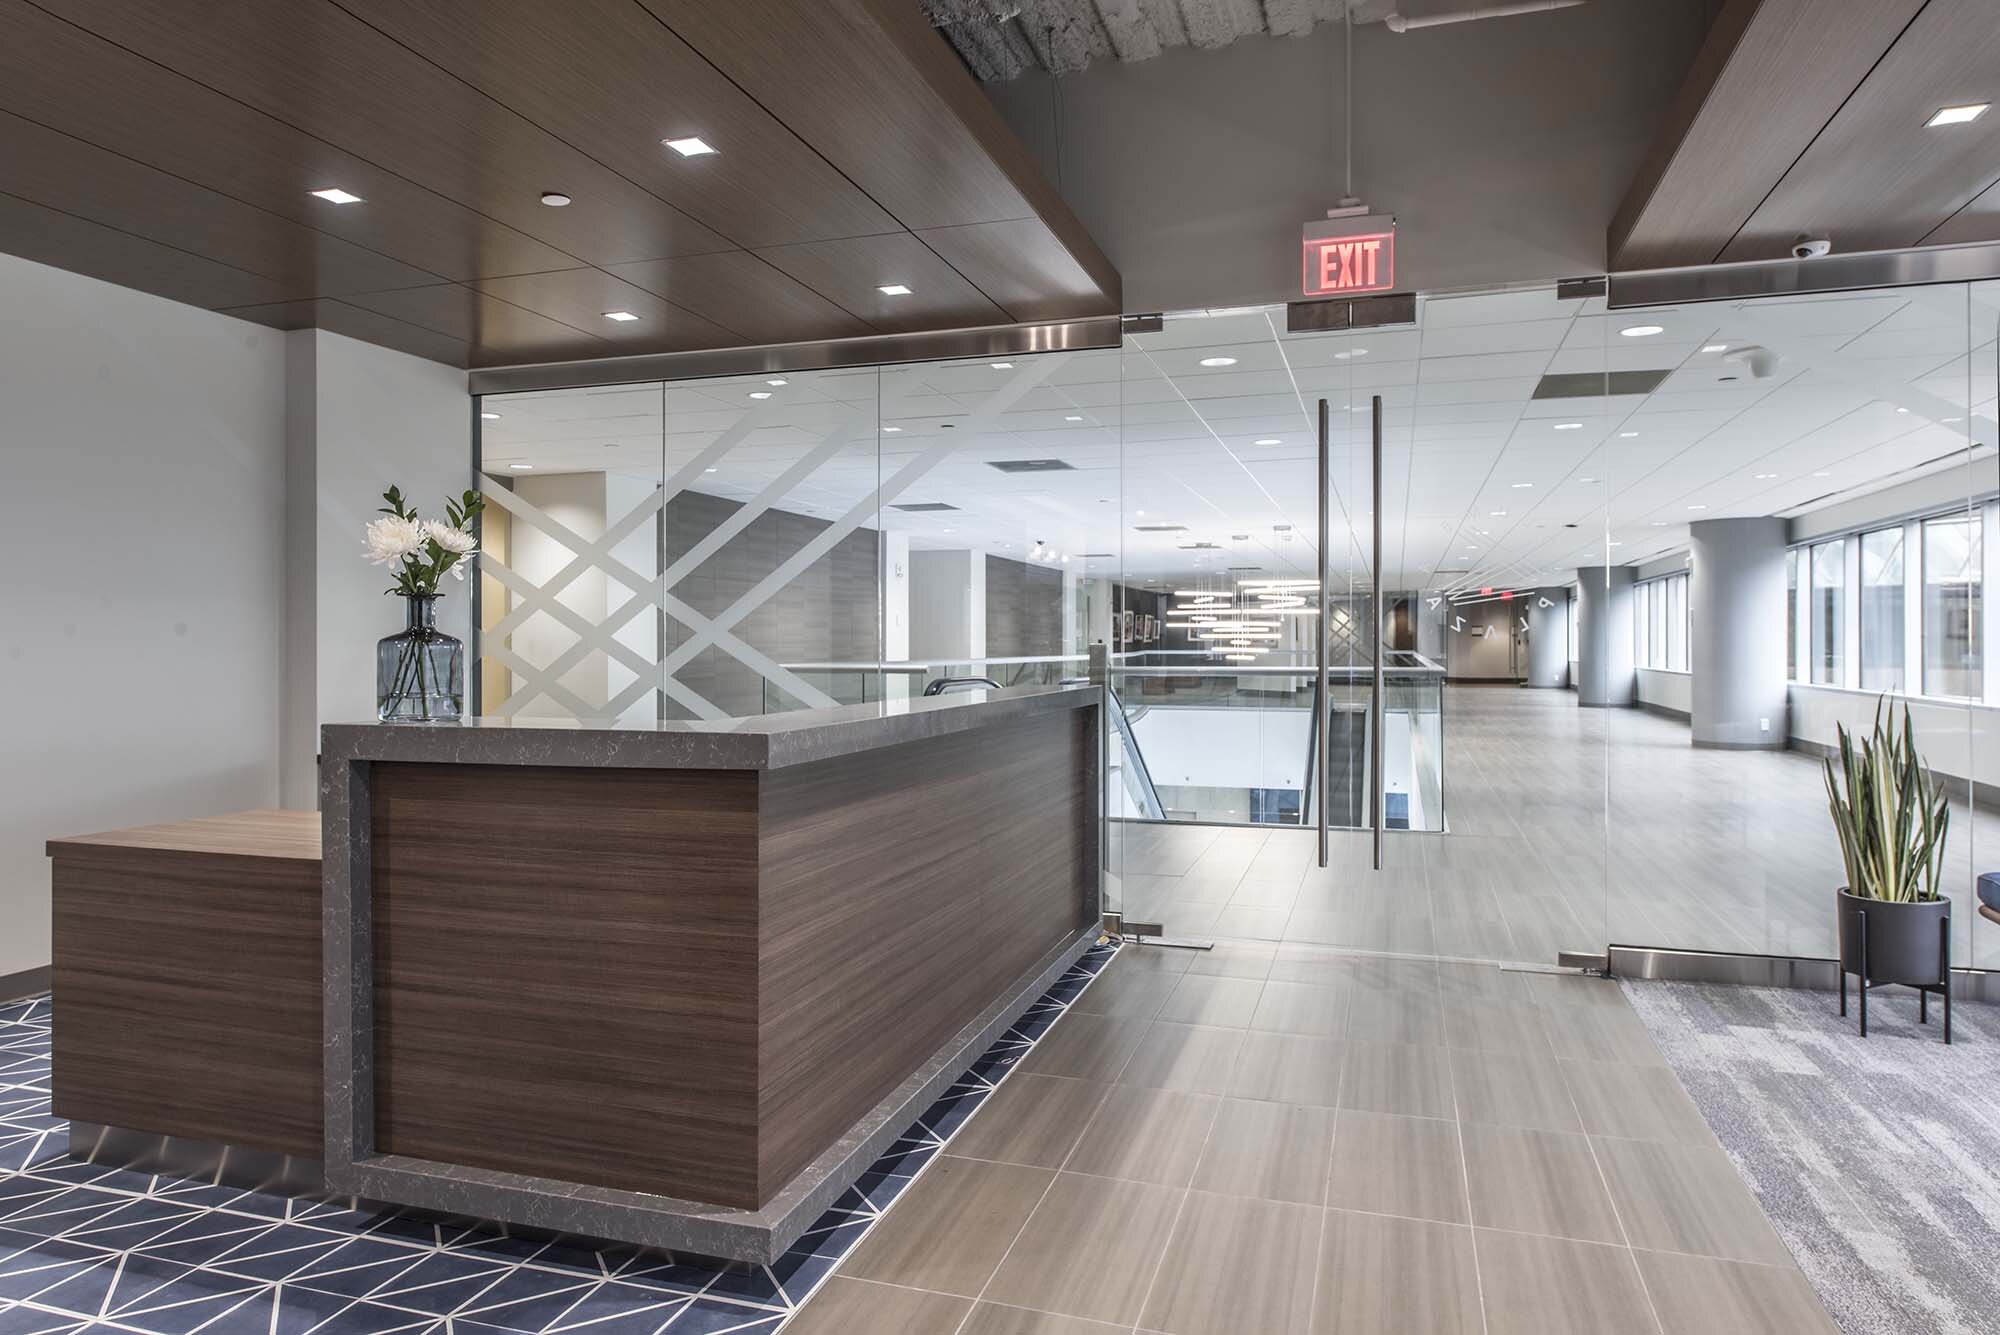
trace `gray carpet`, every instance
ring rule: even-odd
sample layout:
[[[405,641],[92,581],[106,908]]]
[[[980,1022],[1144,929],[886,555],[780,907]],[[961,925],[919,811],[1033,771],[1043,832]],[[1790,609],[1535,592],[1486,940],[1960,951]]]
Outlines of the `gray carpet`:
[[[1852,1013],[1842,1021],[1832,993],[1683,983],[1627,982],[1624,991],[1846,1335],[1990,1335],[2000,1329],[2000,1006],[1956,1005],[1952,1047],[1942,1046],[1935,998],[1929,1026],[1918,1026],[1916,994],[1892,987],[1871,994],[1869,1038],[1858,1038]]]

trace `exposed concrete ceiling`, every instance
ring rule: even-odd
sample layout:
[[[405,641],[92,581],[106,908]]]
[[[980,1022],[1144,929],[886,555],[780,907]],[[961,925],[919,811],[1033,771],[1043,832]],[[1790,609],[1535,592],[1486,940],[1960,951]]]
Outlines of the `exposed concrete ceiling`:
[[[1169,47],[1218,48],[1250,35],[1302,36],[1320,23],[1341,21],[1344,0],[922,0],[923,7],[982,81],[1005,81],[1035,66],[1059,74],[1078,72],[1101,58],[1133,61],[1153,58]],[[1355,23],[1381,21],[1398,9],[1398,0],[1351,0]]]

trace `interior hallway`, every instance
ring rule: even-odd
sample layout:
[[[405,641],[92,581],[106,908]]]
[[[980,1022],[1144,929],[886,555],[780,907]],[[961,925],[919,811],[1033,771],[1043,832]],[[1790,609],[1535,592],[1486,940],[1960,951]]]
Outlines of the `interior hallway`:
[[[1127,946],[791,1323],[791,1335],[1102,1335],[1126,1329],[1185,1335],[1556,1335],[1613,1330],[1678,1335],[1801,1335],[1835,1328],[1615,984],[1478,965],[1362,957],[1297,943],[1232,941],[1207,953]]]
[[[1692,747],[1685,722],[1637,710],[1582,710],[1568,691],[1456,686],[1445,689],[1446,835],[1389,832],[1383,872],[1373,872],[1366,833],[1336,833],[1329,868],[1317,868],[1311,831],[1182,825],[1126,825],[1114,850],[1128,918],[1163,922],[1169,935],[1282,941],[1402,954],[1553,964],[1559,950],[1601,951],[1606,943],[1821,958],[1836,954],[1833,894],[1844,878],[1818,759],[1797,751],[1723,751]],[[1946,878],[1956,898],[1954,962],[2000,967],[2000,929],[1979,920],[1970,903],[1976,858],[2000,846],[2000,820],[1955,802]]]

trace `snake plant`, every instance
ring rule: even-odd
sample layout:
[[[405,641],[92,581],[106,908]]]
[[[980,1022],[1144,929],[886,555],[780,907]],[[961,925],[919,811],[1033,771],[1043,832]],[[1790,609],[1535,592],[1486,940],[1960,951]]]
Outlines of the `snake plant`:
[[[1935,901],[1938,897],[1949,818],[1948,798],[1917,753],[1909,711],[1904,707],[1899,731],[1894,707],[1878,703],[1873,731],[1857,746],[1845,725],[1838,725],[1838,768],[1831,757],[1823,763],[1833,822],[1841,843],[1849,891],[1856,896],[1895,902]]]

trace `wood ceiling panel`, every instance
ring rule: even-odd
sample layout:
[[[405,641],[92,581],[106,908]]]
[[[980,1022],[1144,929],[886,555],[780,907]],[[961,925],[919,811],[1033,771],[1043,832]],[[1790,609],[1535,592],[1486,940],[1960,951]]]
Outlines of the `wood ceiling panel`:
[[[1995,182],[1922,239],[1923,244],[1947,244],[2000,238],[2000,182]]]
[[[183,8],[147,0],[61,0],[63,17],[269,115],[591,263],[614,263],[731,248],[723,237],[325,0],[204,0],[200,21],[192,23]],[[538,195],[549,188],[572,194],[576,203],[560,210],[542,206]]]
[[[574,267],[577,258],[472,212],[424,188],[289,127],[18,0],[0,0],[0,108],[62,132],[447,279]],[[366,206],[335,207],[310,197],[307,191],[336,181],[364,197]]]
[[[335,0],[350,12],[743,247],[754,247],[887,232],[898,226],[888,213],[633,0],[480,0],[473,22],[462,0]],[[662,146],[663,137],[701,136],[717,153],[688,159]]]
[[[615,354],[624,351],[598,336],[465,285],[443,284],[353,295],[344,299],[350,304],[446,335],[471,347],[475,364]]]
[[[917,234],[929,247],[1017,321],[1057,319],[1088,313],[1117,313],[1116,304],[1108,305],[1098,280],[1087,272],[1044,221],[1036,217],[927,230]]]
[[[275,281],[11,195],[0,194],[0,233],[10,254],[193,305],[211,307],[278,300],[284,292]]]
[[[224,313],[281,330],[322,329],[431,360],[461,367],[470,365],[470,350],[465,343],[433,330],[427,329],[334,299],[322,299],[233,308]]]
[[[437,282],[437,276],[8,113],[0,111],[0,176],[10,192],[72,215],[169,245],[275,281],[288,300]]]
[[[594,268],[579,268],[562,271],[479,280],[475,285],[481,291],[596,336],[606,346],[596,350],[600,355],[737,346],[751,341],[742,334],[705,319],[616,276]],[[641,317],[633,322],[606,320],[605,311],[624,310]]]
[[[1007,314],[916,237],[902,232],[773,248],[756,252],[773,266],[884,332],[906,332],[955,326],[1006,323]],[[912,289],[908,295],[888,296],[876,290],[883,285],[902,284]]]
[[[940,36],[903,0],[685,0],[648,6],[637,0],[285,0],[188,0],[0,0],[0,235],[6,251],[285,329],[312,324],[462,366],[814,340],[1117,311],[1117,275],[1037,171]],[[658,143],[682,132],[701,135],[721,151],[686,160]],[[308,193],[337,185],[362,202],[335,206]],[[571,195],[568,208],[541,205],[545,188]],[[603,320],[613,308],[642,317],[624,325]],[[886,283],[908,283],[911,296],[883,297]]]
[[[611,273],[760,343],[853,337],[874,332],[869,324],[773,266],[758,255],[738,251],[612,266]]]
[[[1728,0],[1719,14],[1659,137],[1610,225],[1608,250],[1612,269],[1622,270],[1713,262],[1920,8],[1925,0]]]
[[[1939,107],[1994,100],[2000,87],[2000,13],[1992,0],[1930,0],[1759,207],[1721,257],[1726,260],[1766,258],[1780,253],[1800,231],[1825,232],[1843,252],[1916,245],[2000,178],[2000,115],[1990,113],[1970,124],[1927,129],[1925,123]]]
[[[641,0],[657,17],[803,138],[912,231],[1040,216],[1098,284],[1101,304],[1079,314],[1115,311],[1118,304],[1118,275],[945,42],[909,0],[822,0],[805,6],[792,0]]]

